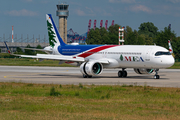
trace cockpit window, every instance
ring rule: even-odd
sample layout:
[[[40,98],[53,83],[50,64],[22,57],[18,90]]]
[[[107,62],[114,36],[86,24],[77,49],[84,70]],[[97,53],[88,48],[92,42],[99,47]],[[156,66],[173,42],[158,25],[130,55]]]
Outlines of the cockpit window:
[[[163,52],[159,51],[155,53],[155,56],[166,55],[171,55],[171,53],[169,52]]]

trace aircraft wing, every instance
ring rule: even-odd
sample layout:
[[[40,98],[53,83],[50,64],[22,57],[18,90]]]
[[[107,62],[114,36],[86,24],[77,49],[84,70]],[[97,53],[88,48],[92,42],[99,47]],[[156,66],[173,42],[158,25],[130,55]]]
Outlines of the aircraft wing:
[[[25,55],[13,54],[10,50],[6,43],[7,42],[4,42],[9,53],[10,54],[16,56],[30,58],[46,59],[55,60],[67,61],[82,62],[88,61],[90,60],[86,60],[86,59],[82,57],[72,56],[57,55],[48,54],[44,54],[30,55]],[[107,59],[96,59],[98,60],[94,60],[103,64],[109,64],[109,60]]]
[[[57,55],[42,54],[32,55],[23,55],[11,54],[13,55],[22,57],[31,58],[45,59],[56,60],[70,61],[79,62],[83,62],[86,60],[84,58],[80,57],[71,56]]]
[[[57,55],[42,54],[32,55],[23,55],[11,54],[13,55],[23,57],[32,58],[45,59],[56,60],[67,61],[82,62],[89,61],[87,60],[82,57],[71,56]],[[103,64],[109,64],[109,60],[107,59],[96,59],[98,60],[94,60],[96,61]]]

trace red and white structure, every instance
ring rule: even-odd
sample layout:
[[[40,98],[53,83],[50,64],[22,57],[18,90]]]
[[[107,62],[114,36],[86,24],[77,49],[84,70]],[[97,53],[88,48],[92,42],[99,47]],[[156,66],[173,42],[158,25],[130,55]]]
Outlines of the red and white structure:
[[[100,28],[102,28],[103,24],[103,20],[101,20],[100,23]]]
[[[119,26],[119,46],[122,42],[122,45],[124,45],[124,27],[122,27],[122,30]]]
[[[171,44],[169,39],[168,41],[169,51],[172,55],[173,51]]]
[[[108,21],[109,20],[106,20],[105,24],[105,28],[107,31]]]
[[[14,43],[13,34],[13,25],[12,28],[12,43]]]
[[[111,26],[114,26],[114,20],[112,20],[112,22]]]
[[[88,29],[88,33],[86,34],[88,34],[91,28],[91,19],[89,20]]]
[[[94,20],[94,25],[93,29],[95,30],[96,26],[96,22],[98,21]]]

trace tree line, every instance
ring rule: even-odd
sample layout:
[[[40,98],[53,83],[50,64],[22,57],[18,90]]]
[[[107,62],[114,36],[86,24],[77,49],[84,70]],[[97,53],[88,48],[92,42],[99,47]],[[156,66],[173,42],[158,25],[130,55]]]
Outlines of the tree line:
[[[177,37],[174,31],[172,31],[170,27],[165,27],[164,30],[160,30],[160,32],[157,27],[151,22],[144,22],[146,23],[141,23],[138,29],[139,30],[132,30],[132,28],[128,26],[125,27],[124,34],[124,40],[125,40],[124,44],[127,45],[156,45],[164,47],[168,49],[168,40],[170,40],[173,48],[174,56],[176,60],[180,60],[180,37]],[[115,24],[114,26],[110,26],[107,31],[104,27],[101,28],[91,29],[88,34],[87,37],[86,43],[89,44],[115,44],[115,45],[119,43],[119,27],[123,28],[122,27],[121,25]]]

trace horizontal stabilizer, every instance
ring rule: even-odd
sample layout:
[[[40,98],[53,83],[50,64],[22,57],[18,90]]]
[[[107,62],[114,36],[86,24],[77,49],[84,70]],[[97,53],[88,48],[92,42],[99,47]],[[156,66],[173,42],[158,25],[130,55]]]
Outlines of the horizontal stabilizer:
[[[39,51],[48,52],[52,52],[52,50],[47,50],[41,49],[29,48],[21,48],[23,49],[32,50]]]

